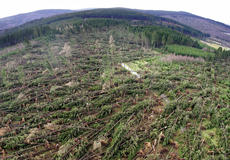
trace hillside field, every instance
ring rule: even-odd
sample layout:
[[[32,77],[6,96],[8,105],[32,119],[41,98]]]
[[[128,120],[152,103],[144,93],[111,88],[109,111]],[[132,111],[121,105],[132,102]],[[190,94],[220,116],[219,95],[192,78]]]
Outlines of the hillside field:
[[[102,18],[87,18],[74,21],[57,22],[51,23],[50,28],[55,27],[59,32],[46,34],[2,48],[0,52],[0,158],[5,159],[61,159],[97,160],[102,159],[108,160],[115,159],[169,159],[173,160],[192,159],[230,159],[230,60],[228,52],[221,51],[214,53],[203,51],[198,44],[186,35],[180,33],[167,28],[143,26],[139,27],[128,21]],[[123,64],[127,65],[129,69],[125,68]],[[136,72],[138,76],[129,71]]]

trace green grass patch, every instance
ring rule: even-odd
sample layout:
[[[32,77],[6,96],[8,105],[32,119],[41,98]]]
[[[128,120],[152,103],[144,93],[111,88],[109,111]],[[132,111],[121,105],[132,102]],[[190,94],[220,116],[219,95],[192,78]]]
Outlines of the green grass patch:
[[[0,57],[1,60],[7,59],[8,57],[13,56],[21,53],[19,52],[21,51],[16,50],[16,51],[9,52],[2,55]]]
[[[203,50],[191,47],[184,46],[178,45],[168,45],[166,48],[168,52],[173,53],[175,53],[177,55],[192,56],[193,57],[200,57],[208,59],[211,59],[215,57],[215,54],[210,52],[203,51]]]
[[[212,143],[210,145],[218,146],[218,138],[216,132],[216,128],[212,128],[214,129],[210,129],[208,130],[202,131],[202,139],[203,137],[206,141]]]

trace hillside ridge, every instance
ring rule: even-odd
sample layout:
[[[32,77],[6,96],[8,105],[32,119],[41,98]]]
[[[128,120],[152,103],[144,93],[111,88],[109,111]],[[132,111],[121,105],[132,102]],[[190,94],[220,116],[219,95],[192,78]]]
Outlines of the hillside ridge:
[[[60,14],[74,12],[73,10],[55,9],[44,9],[46,10],[41,10],[25,13],[20,14],[7,17],[1,18],[0,19],[0,31],[1,31],[15,27],[37,19],[44,18],[57,15]]]
[[[206,36],[200,32],[169,19],[123,9],[99,9],[56,16],[32,21],[11,30],[0,38],[0,159],[17,159],[68,160],[72,159],[85,160],[127,160],[162,159],[171,160],[194,159],[230,159],[229,151],[230,145],[230,78],[230,51],[225,50],[220,47],[216,49],[202,43],[199,39]]]
[[[220,43],[224,45],[229,47],[230,45],[230,36],[228,35],[230,32],[230,26],[221,22],[216,21],[211,19],[199,16],[191,13],[180,11],[165,11],[157,10],[159,11],[149,10],[139,10],[140,12],[148,14],[156,15],[158,16],[167,18],[172,19],[183,24],[187,25],[204,33],[210,34],[210,40],[214,42]]]
[[[170,19],[156,16],[139,12],[136,11],[132,9],[120,8],[110,8],[108,9],[96,9],[70,13],[53,16],[52,17],[35,20],[28,22],[20,26],[10,29],[6,31],[0,36],[1,46],[9,45],[8,40],[9,42],[9,37],[13,38],[14,39],[11,44],[15,43],[14,44],[19,42],[20,37],[17,33],[24,34],[29,34],[26,32],[31,32],[31,35],[28,35],[27,39],[31,39],[33,36],[34,32],[30,31],[34,28],[42,27],[43,32],[45,32],[49,30],[47,27],[51,27],[53,31],[56,30],[55,23],[60,23],[64,21],[69,21],[80,18],[86,19],[93,18],[101,18],[118,19],[122,20],[129,21],[134,25],[156,25],[169,28],[191,36],[201,38],[208,37],[208,34],[204,34],[201,32],[188,26],[182,24]],[[35,34],[39,36],[41,34]],[[46,28],[44,31],[44,27],[46,27]]]

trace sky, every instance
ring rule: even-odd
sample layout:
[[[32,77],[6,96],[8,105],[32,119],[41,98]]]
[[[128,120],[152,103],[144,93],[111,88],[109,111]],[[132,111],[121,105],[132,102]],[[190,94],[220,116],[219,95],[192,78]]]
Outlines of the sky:
[[[0,18],[14,15],[22,13],[25,13],[37,10],[46,9],[74,9],[72,10],[87,8],[102,8],[121,7],[137,9],[156,10],[182,11],[189,12],[203,17],[210,18],[214,20],[222,22],[226,24],[230,25],[230,10],[229,8],[230,4],[230,0],[194,0],[190,1],[186,0],[1,0],[0,11]]]

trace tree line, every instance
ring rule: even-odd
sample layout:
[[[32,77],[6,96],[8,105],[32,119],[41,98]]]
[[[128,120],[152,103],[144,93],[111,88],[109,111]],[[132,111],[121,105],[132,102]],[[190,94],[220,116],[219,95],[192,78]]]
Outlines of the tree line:
[[[45,25],[46,26],[41,25],[39,26],[37,26],[25,28],[19,28],[15,30],[12,32],[7,32],[1,36],[0,37],[0,48],[2,48],[8,46],[14,45],[21,42],[26,42],[32,39],[46,35],[53,34],[57,32],[56,30],[50,28],[49,26]]]
[[[230,57],[230,50],[225,50],[221,47],[219,47],[216,51],[215,49],[216,57],[219,58],[225,58],[223,59],[228,58]]]
[[[141,36],[145,36],[147,38],[149,45],[153,47],[158,48],[171,44],[176,44],[194,47],[195,48],[201,48],[201,47],[198,42],[187,36],[179,32],[171,30],[172,29],[156,26],[131,26],[130,29],[130,31],[134,32],[136,34],[141,37]]]

